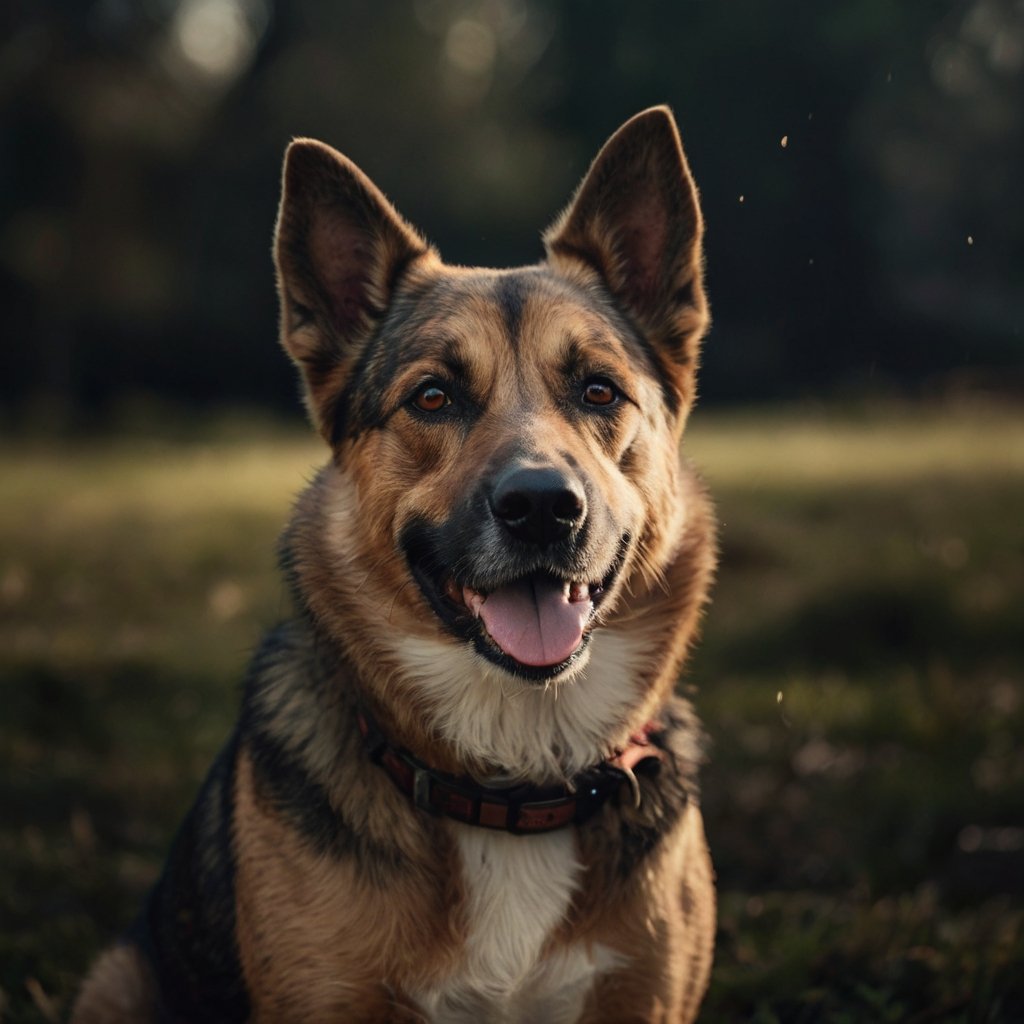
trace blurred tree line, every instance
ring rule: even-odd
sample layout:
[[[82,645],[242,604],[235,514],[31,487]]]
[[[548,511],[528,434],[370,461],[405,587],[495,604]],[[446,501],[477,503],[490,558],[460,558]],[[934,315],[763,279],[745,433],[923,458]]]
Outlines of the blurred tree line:
[[[705,400],[764,399],[878,389],[1020,388],[1024,333],[1024,10],[1022,0],[842,0],[836,3],[750,0],[401,0],[7,0],[0,13],[0,397],[11,421],[33,413],[68,424],[103,415],[140,394],[197,405],[250,400],[296,409],[296,383],[276,345],[276,307],[269,254],[283,147],[296,134],[321,137],[354,158],[453,262],[511,265],[540,257],[539,233],[565,201],[603,139],[627,116],[657,101],[674,106],[706,208],[709,283],[716,322],[706,350]]]

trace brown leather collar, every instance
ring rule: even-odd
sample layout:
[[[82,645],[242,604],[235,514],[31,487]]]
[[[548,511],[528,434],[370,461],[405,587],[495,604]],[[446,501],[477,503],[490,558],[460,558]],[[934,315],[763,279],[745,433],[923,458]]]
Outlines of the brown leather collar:
[[[466,776],[456,776],[434,770],[403,749],[391,746],[365,712],[359,712],[358,725],[372,760],[383,768],[399,788],[418,808],[468,824],[520,834],[542,833],[585,821],[600,809],[610,795],[628,781],[638,804],[640,792],[632,768],[646,758],[662,758],[662,749],[651,743],[650,736],[661,731],[660,723],[652,722],[631,737],[628,745],[612,757],[577,776],[570,785],[540,786],[525,784],[508,787],[487,787]]]

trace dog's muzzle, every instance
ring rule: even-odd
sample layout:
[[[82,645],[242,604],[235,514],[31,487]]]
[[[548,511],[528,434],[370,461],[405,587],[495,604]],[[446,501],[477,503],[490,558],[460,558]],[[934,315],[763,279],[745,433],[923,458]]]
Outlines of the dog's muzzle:
[[[478,653],[518,676],[539,681],[554,678],[572,666],[586,649],[597,610],[622,567],[630,537],[616,528],[607,511],[592,505],[586,484],[568,468],[514,458],[480,481],[471,495],[444,524],[411,523],[403,533],[402,544],[416,581],[441,620],[454,634],[473,641]]]

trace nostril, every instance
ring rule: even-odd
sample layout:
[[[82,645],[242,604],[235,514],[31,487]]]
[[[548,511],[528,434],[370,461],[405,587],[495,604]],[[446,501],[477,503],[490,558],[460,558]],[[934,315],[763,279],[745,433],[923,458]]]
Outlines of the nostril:
[[[517,491],[512,491],[504,493],[497,497],[493,507],[495,515],[499,518],[508,522],[513,522],[524,519],[531,514],[533,504],[528,495]]]
[[[570,490],[564,490],[555,496],[552,502],[551,509],[553,515],[557,520],[567,523],[574,523],[583,515],[584,507],[581,496]]]

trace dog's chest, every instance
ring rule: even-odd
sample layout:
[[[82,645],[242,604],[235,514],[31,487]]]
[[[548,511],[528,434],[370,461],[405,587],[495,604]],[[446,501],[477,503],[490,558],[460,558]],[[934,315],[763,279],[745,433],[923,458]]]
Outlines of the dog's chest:
[[[467,826],[454,826],[467,900],[467,931],[459,967],[430,991],[418,994],[421,1007],[433,1024],[460,1024],[484,1020],[509,1024],[541,1021],[564,1024],[577,1020],[596,975],[615,965],[618,956],[604,947],[584,948],[582,944],[544,953],[551,935],[567,915],[581,872],[571,831],[566,830],[535,836],[519,836]]]

